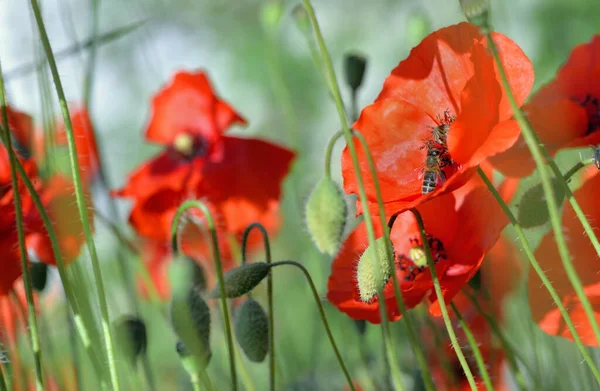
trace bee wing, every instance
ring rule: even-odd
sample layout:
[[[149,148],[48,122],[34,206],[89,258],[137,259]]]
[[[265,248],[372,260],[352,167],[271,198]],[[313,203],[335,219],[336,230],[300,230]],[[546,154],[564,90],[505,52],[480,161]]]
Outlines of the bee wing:
[[[422,179],[424,175],[425,171],[425,167],[423,164],[423,166],[415,168],[413,171],[413,175],[416,175],[418,179]]]
[[[442,185],[446,182],[446,176],[444,172],[440,169],[441,170],[438,170],[437,182]]]

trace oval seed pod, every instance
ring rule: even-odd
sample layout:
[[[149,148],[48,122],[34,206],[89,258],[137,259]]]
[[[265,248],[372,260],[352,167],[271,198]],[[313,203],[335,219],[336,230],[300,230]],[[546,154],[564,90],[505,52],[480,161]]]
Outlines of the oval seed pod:
[[[517,214],[520,225],[524,228],[531,228],[540,226],[547,223],[549,220],[549,216],[547,208],[547,200],[541,183],[540,183],[525,191],[521,197],[518,205]],[[556,181],[552,180],[552,184],[554,191],[555,198],[558,204],[561,205],[565,197],[565,193]]]
[[[38,292],[42,292],[45,288],[47,283],[48,273],[48,265],[44,263],[40,262],[32,262],[29,267],[30,269],[32,288]]]
[[[237,314],[234,327],[235,334],[238,342],[249,359],[254,362],[262,362],[265,358],[269,350],[269,324],[267,315],[260,304],[255,300],[249,297],[244,302]]]
[[[306,223],[311,237],[320,251],[325,254],[334,255],[340,246],[346,221],[347,207],[345,199],[342,191],[336,183],[330,178],[324,177],[315,187],[310,196],[306,206]]]
[[[357,267],[357,283],[361,300],[365,302],[369,302],[377,295],[379,290],[383,288],[388,281],[391,275],[390,273],[392,264],[391,260],[387,257],[386,248],[386,242],[392,243],[383,236],[375,241],[375,243],[367,248],[360,258]]]
[[[346,82],[353,90],[357,90],[361,85],[363,81],[366,68],[367,64],[367,60],[364,56],[356,54],[347,54],[344,60],[344,67]]]
[[[133,367],[138,357],[146,352],[148,341],[146,327],[144,321],[140,318],[136,316],[124,316],[114,322],[118,344],[124,355],[128,360]]]
[[[210,327],[211,323],[209,307],[196,289],[191,289],[187,296],[174,297],[171,306],[171,318],[173,327],[177,335],[180,337],[187,349],[192,354],[207,359],[210,355]]]
[[[254,288],[267,276],[272,265],[262,262],[255,262],[257,263],[244,264],[239,267],[230,270],[224,274],[224,280],[225,294],[226,298],[234,298],[239,297],[249,292]],[[209,298],[220,298],[221,294],[220,290],[220,286],[218,283],[208,295]]]

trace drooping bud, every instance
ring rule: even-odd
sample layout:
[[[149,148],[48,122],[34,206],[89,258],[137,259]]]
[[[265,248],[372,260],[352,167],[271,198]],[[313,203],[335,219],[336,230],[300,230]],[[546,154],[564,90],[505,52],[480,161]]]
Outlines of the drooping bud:
[[[234,328],[235,334],[238,342],[249,359],[254,362],[262,362],[269,350],[269,324],[267,315],[261,305],[256,301],[249,297],[243,304],[237,313]]]
[[[340,246],[346,221],[347,207],[343,193],[337,184],[331,178],[325,177],[315,186],[306,205],[306,220],[309,232],[319,251],[330,255],[334,255]]]
[[[367,64],[367,60],[364,56],[357,54],[347,54],[344,60],[344,66],[346,82],[353,90],[357,90],[362,84]]]
[[[384,236],[375,241],[375,243],[367,248],[365,252],[360,257],[357,268],[357,280],[360,297],[363,302],[370,302],[385,285],[389,280],[392,270],[392,261],[387,257],[386,244],[392,245],[391,241],[387,240]]]
[[[310,34],[312,28],[311,25],[310,19],[307,12],[305,8],[302,4],[298,4],[292,11],[294,19],[299,30],[304,34]]]
[[[268,274],[272,265],[262,262],[258,262],[256,263],[244,264],[225,273],[224,278],[225,298],[234,298],[239,297],[249,292],[257,286]],[[220,298],[221,294],[220,289],[220,284],[217,284],[207,297],[212,298]]]
[[[30,269],[32,288],[38,292],[42,292],[45,288],[47,283],[48,275],[48,265],[44,263],[40,262],[32,262],[29,267]]]
[[[489,0],[459,0],[462,9],[465,16],[469,22],[485,30],[489,29],[489,11],[490,7]]]
[[[123,317],[114,322],[118,344],[124,355],[133,367],[138,357],[146,352],[148,340],[147,339],[147,333],[145,323],[141,318],[134,316],[123,316]]]
[[[210,318],[210,311],[208,306],[197,290],[191,289],[187,296],[174,297],[171,306],[171,314],[172,324],[176,334],[180,337],[187,349],[195,356],[207,358],[210,354],[210,348],[209,344],[211,319]]]
[[[547,199],[541,183],[532,187],[523,193],[519,202],[517,212],[519,222],[522,228],[531,228],[540,226],[547,223],[549,220],[549,216],[547,206]],[[565,194],[561,186],[558,185],[557,181],[553,180],[552,185],[554,191],[555,199],[558,205],[561,205],[565,197]]]
[[[283,5],[281,0],[269,0],[263,5],[261,12],[261,20],[263,27],[266,31],[273,31],[277,26],[280,20],[283,13]]]

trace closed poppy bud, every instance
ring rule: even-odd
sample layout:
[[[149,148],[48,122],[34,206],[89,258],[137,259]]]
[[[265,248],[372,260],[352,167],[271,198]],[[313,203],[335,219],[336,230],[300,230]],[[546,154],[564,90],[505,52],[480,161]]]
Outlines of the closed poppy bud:
[[[48,265],[44,263],[40,262],[34,262],[30,264],[30,271],[32,287],[35,291],[42,292],[45,288],[47,283],[48,271]]]
[[[237,340],[247,357],[254,362],[262,362],[269,350],[269,324],[267,315],[260,304],[252,298],[248,298],[243,304],[236,315],[235,327],[234,327]]]
[[[357,283],[361,300],[368,303],[376,296],[379,290],[383,288],[388,281],[391,275],[392,261],[387,257],[386,246],[386,241],[392,247],[391,241],[386,240],[383,236],[375,241],[373,245],[369,246],[361,256],[359,260],[356,273],[357,279]]]
[[[523,228],[531,228],[541,226],[549,221],[549,216],[547,208],[547,199],[541,183],[540,183],[525,191],[520,200],[518,206],[518,221]],[[556,181],[552,181],[556,201],[559,205],[564,201],[565,193]]]
[[[361,86],[364,76],[366,68],[367,62],[366,57],[356,54],[350,54],[345,57],[344,67],[346,82],[353,90],[357,90]]]
[[[134,316],[125,316],[114,322],[118,342],[118,346],[122,349],[124,355],[128,359],[132,366],[134,365],[137,358],[146,352],[147,344],[147,333],[145,323],[141,318]]]
[[[300,31],[304,34],[310,33],[311,29],[311,23],[307,12],[305,8],[302,4],[298,4],[293,10],[293,16],[295,20],[297,26]]]
[[[176,350],[180,358],[185,369],[190,375],[195,376],[203,370],[208,364],[212,356],[210,349],[204,357],[199,357],[192,354],[190,352],[185,345],[180,339],[176,344]]]
[[[283,8],[282,1],[278,0],[273,0],[266,2],[261,11],[261,18],[262,24],[264,29],[268,31],[274,29],[278,24],[280,20],[281,16],[283,12]]]
[[[345,199],[341,190],[338,186],[331,178],[325,177],[317,184],[312,192],[306,205],[306,220],[309,232],[319,251],[330,255],[334,255],[339,247],[341,242],[346,220],[347,208]]]
[[[489,10],[490,7],[489,0],[459,0],[462,9],[465,16],[469,22],[481,28],[488,28]]]
[[[224,278],[225,298],[234,298],[239,297],[249,292],[253,289],[268,275],[271,265],[263,262],[256,262],[258,263],[244,264],[225,273]],[[220,284],[217,284],[213,290],[209,294],[208,298],[220,298],[221,294],[220,288]]]
[[[181,339],[189,351],[194,355],[201,357],[208,357],[210,353],[209,345],[211,320],[209,307],[196,289],[191,289],[187,296],[174,297],[171,308],[171,315],[173,327],[176,333]]]

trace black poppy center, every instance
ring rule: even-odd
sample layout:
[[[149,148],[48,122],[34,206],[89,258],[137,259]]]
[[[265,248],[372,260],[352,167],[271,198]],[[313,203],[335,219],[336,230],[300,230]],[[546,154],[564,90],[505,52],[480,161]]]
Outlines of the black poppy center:
[[[395,264],[397,269],[403,271],[405,275],[404,278],[405,281],[414,281],[427,267],[427,262],[424,247],[420,237],[421,236],[408,238],[410,245],[410,250],[406,253],[401,253],[396,256]],[[443,242],[439,239],[427,233],[427,239],[434,264],[447,259],[446,251]]]
[[[588,118],[588,127],[586,131],[586,136],[600,129],[600,100],[595,95],[588,94],[582,99],[573,98],[578,104],[586,110]]]

